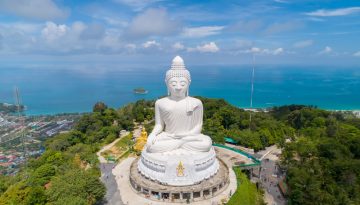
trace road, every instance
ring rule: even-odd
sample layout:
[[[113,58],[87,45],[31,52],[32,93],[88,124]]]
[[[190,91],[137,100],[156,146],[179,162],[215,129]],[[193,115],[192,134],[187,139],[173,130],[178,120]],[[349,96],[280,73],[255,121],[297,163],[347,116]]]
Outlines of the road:
[[[123,132],[120,137],[111,143],[105,146],[99,151],[97,153],[98,158],[100,162],[101,177],[100,179],[104,184],[106,188],[107,193],[106,191],[105,199],[102,204],[105,205],[123,205],[125,204],[121,201],[120,192],[116,182],[115,177],[112,173],[113,168],[117,165],[114,163],[107,163],[107,161],[102,155],[101,157],[101,153],[109,149],[114,145],[123,137],[129,134],[129,132]]]
[[[106,145],[99,151],[97,153],[98,158],[100,162],[101,178],[100,177],[101,180],[105,185],[107,191],[105,196],[105,200],[103,201],[102,205],[126,205],[122,202],[119,189],[114,175],[112,172],[113,170],[117,164],[115,163],[108,163],[106,159],[102,156],[101,157],[101,153],[109,149],[115,145],[122,137],[126,136],[130,133],[128,132],[123,132],[120,137],[111,143],[107,145]],[[137,137],[140,135],[142,127],[138,126],[134,131],[133,135]]]
[[[263,159],[261,165],[261,185],[263,188],[265,192],[265,202],[269,204],[270,205],[284,205],[286,204],[286,200],[281,193],[278,184],[282,176],[282,174],[277,164],[275,163],[279,160],[278,158],[274,153],[270,152],[263,157]],[[278,149],[274,149],[271,151],[277,150],[278,152]]]
[[[121,201],[120,192],[117,185],[115,178],[115,177],[112,173],[112,171],[116,164],[112,163],[101,163],[100,166],[101,174],[102,172],[101,181],[105,184],[107,192],[106,193],[104,202],[101,204],[106,205],[123,205],[125,204]]]

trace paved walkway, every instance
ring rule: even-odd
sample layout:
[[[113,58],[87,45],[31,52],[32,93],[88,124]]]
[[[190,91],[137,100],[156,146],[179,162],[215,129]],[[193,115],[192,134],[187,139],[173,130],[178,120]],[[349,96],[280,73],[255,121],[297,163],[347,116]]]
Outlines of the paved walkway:
[[[118,187],[121,191],[121,200],[127,205],[165,205],[170,204],[172,205],[177,204],[181,204],[179,203],[162,202],[154,201],[150,200],[138,195],[132,188],[129,181],[130,165],[136,159],[132,157],[129,157],[116,166],[113,170],[117,184]],[[234,193],[237,187],[236,176],[230,165],[229,171],[230,183],[226,189],[221,193],[213,198],[207,200],[196,202],[191,202],[191,204],[196,205],[207,205],[220,204],[221,200],[229,197],[230,192]],[[227,162],[230,163],[232,162]]]
[[[259,159],[261,162],[264,158],[268,158],[272,156],[271,153],[281,153],[281,149],[278,148],[277,145],[273,145],[269,147],[268,147],[264,150],[257,152],[258,155],[262,155],[261,156]],[[275,159],[275,158],[272,160],[277,160],[279,159]]]
[[[282,195],[280,190],[278,184],[282,176],[282,174],[278,167],[277,163],[279,160],[278,156],[281,154],[281,149],[277,148],[276,145],[270,147],[261,154],[263,154],[261,166],[262,167],[260,175],[261,175],[261,184],[265,192],[265,194],[264,199],[267,204],[272,205],[284,205],[286,204],[286,200]]]
[[[239,165],[241,161],[242,162],[246,164],[251,164],[253,163],[252,159],[249,158],[245,156],[235,152],[234,151],[219,147],[215,147],[216,152],[217,156],[218,157],[224,161],[226,163],[228,167],[232,167],[236,165]]]
[[[106,193],[104,203],[101,204],[106,205],[124,205],[124,204],[121,200],[120,194],[120,190],[119,190],[116,182],[115,177],[112,173],[113,167],[114,169],[115,164],[111,163],[101,163],[100,165],[100,169],[102,174],[100,180],[105,184],[106,188]]]
[[[122,203],[120,195],[120,190],[119,190],[116,182],[115,177],[112,173],[112,169],[116,166],[112,163],[107,163],[107,161],[102,155],[101,157],[101,153],[109,149],[113,146],[123,137],[129,134],[129,132],[123,132],[119,138],[115,140],[111,143],[105,146],[99,151],[96,153],[100,162],[100,165],[101,175],[100,179],[104,184],[106,188],[106,193],[104,201],[102,204],[107,205],[122,205],[125,203]]]

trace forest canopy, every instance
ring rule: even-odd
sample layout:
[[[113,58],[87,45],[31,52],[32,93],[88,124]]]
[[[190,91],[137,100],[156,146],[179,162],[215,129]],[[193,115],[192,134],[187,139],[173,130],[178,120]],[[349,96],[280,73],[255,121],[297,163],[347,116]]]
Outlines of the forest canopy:
[[[360,204],[360,119],[349,113],[332,112],[319,109],[312,106],[294,105],[275,107],[265,111],[251,112],[231,105],[224,100],[199,97],[204,105],[204,116],[203,133],[210,136],[214,143],[224,143],[224,137],[230,137],[239,145],[254,149],[255,151],[263,149],[268,146],[276,144],[284,150],[281,159],[281,167],[287,174],[286,182],[289,188],[288,198],[290,204]],[[135,122],[144,124],[149,133],[154,125],[154,101],[141,100],[118,109],[110,108],[101,102],[95,104],[92,113],[84,114],[69,133],[63,133],[49,139],[45,143],[46,152],[38,158],[29,160],[28,166],[23,168],[16,176],[0,176],[0,204],[95,204],[103,200],[106,190],[100,179],[99,163],[95,153],[103,146],[117,139],[121,130],[133,130]]]

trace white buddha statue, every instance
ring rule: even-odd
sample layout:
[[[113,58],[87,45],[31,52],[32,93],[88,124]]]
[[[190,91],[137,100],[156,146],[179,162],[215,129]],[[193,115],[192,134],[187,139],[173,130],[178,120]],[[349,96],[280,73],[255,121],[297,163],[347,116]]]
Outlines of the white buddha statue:
[[[177,55],[173,60],[171,69],[167,71],[165,81],[168,88],[168,96],[157,100],[155,104],[155,125],[147,140],[146,145],[141,154],[138,164],[138,171],[148,178],[163,183],[176,186],[191,185],[207,179],[216,174],[219,168],[219,164],[210,137],[201,134],[203,122],[203,106],[201,101],[188,95],[189,86],[191,82],[190,73],[185,67],[183,60]]]
[[[150,153],[159,153],[171,151],[181,148],[185,150],[203,152],[208,152],[212,146],[212,142],[209,136],[201,134],[203,122],[203,106],[201,101],[195,98],[188,96],[189,87],[191,80],[189,71],[185,68],[184,63],[181,57],[177,56],[173,59],[171,69],[167,71],[165,80],[168,90],[168,96],[157,100],[155,104],[155,126],[148,138],[147,145],[147,151]]]

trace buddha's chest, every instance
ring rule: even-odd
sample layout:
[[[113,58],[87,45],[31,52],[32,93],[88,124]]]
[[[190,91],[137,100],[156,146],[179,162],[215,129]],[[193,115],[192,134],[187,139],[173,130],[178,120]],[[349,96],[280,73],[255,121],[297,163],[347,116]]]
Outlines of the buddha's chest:
[[[182,102],[175,102],[167,103],[163,106],[161,106],[160,110],[160,114],[165,118],[180,118],[178,119],[190,118],[193,114],[193,112],[189,112],[187,108],[187,105],[185,101],[180,101]]]

